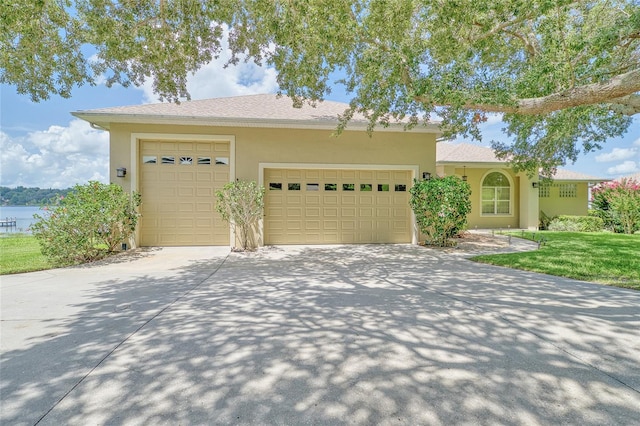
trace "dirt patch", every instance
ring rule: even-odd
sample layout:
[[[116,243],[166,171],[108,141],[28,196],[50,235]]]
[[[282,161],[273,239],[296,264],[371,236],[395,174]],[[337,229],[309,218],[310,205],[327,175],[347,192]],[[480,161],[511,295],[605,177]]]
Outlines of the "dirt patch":
[[[510,246],[508,236],[496,235],[474,232],[467,232],[452,240],[453,246],[449,247],[439,247],[424,245],[425,247],[450,252],[468,252],[472,253],[506,249]]]
[[[92,262],[88,262],[83,264],[73,265],[68,267],[75,268],[89,268],[99,266],[114,264],[128,263],[149,256],[155,252],[160,251],[161,247],[139,247],[134,249],[130,249],[111,254],[104,258]]]

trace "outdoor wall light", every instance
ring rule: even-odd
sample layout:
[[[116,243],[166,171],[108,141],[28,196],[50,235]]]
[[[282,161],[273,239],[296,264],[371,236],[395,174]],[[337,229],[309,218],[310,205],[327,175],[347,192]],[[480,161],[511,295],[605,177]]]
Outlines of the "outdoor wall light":
[[[126,175],[126,168],[122,167],[116,169],[116,176],[120,178],[124,178]]]
[[[431,178],[431,173],[429,172],[423,172],[422,174],[422,178],[425,180],[430,180]]]
[[[532,182],[532,187],[534,188],[538,188],[538,182]]]
[[[468,179],[467,175],[466,174],[466,166],[463,166],[463,171],[462,180],[466,182]]]

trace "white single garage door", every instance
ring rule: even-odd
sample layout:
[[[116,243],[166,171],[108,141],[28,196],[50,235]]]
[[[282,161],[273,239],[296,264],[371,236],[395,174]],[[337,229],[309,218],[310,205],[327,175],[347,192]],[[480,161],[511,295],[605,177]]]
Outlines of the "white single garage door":
[[[347,243],[411,243],[412,225],[408,191],[411,184],[411,172],[403,170],[344,170],[322,169],[265,169],[264,182],[266,190],[264,230],[265,244],[324,244]]]
[[[140,245],[145,246],[229,245],[229,227],[215,210],[215,191],[223,187],[229,180],[230,147],[228,142],[142,141],[140,142],[139,189],[142,197],[140,231]]]

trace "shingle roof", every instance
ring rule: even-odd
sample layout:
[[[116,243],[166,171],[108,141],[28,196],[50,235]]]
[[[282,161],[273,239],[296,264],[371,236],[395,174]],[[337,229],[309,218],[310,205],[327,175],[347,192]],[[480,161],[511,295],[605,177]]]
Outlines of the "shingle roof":
[[[498,159],[491,148],[465,143],[454,143],[442,142],[437,144],[437,148],[436,159],[437,163],[465,163],[470,165],[474,163],[486,163],[487,166],[492,165],[504,165],[507,161]],[[552,179],[562,181],[581,181],[598,182],[606,180],[602,178],[564,169],[558,169]]]
[[[301,108],[293,108],[291,99],[270,94],[253,95],[207,99],[184,101],[178,104],[169,102],[105,108],[78,112],[85,112],[111,114],[162,116],[233,118],[240,119],[287,119],[310,120],[336,120],[338,115],[343,113],[349,105],[342,103],[330,101],[318,102],[315,108],[305,103]],[[355,120],[366,120],[362,117],[354,117]]]
[[[620,181],[624,178],[629,179],[633,179],[639,182],[640,182],[640,172],[630,175],[622,176],[618,178],[615,179],[615,181]]]
[[[338,117],[350,106],[344,103],[329,101],[316,102],[315,107],[305,103],[301,108],[294,108],[290,98],[273,94],[253,95],[186,101],[179,103],[160,103],[115,107],[72,112],[73,115],[108,128],[110,123],[119,122],[152,123],[194,124],[261,127],[290,127],[305,126],[335,129],[338,123]],[[355,114],[348,127],[366,127],[368,121],[362,114]],[[416,131],[440,133],[439,128],[434,124],[433,126],[417,127]],[[403,125],[399,124],[387,130],[403,131]]]
[[[581,181],[598,182],[608,180],[608,179],[601,178],[589,175],[582,173],[558,168],[554,176],[554,180],[577,181]]]
[[[463,143],[452,143],[442,142],[437,144],[436,149],[437,150],[436,157],[437,162],[467,162],[472,163],[476,162],[489,163],[504,163],[504,160],[499,160],[495,155],[493,150],[487,147]]]

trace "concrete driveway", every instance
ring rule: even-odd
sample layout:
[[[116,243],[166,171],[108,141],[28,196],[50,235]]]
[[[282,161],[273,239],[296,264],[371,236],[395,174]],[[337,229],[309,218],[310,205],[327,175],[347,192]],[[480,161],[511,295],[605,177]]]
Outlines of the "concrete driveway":
[[[150,250],[99,265],[1,277],[1,423],[9,425],[112,424],[521,424],[640,424],[640,292],[476,264],[459,255],[407,245],[365,245],[361,246],[279,247],[252,254],[236,254],[220,248],[178,248]]]

